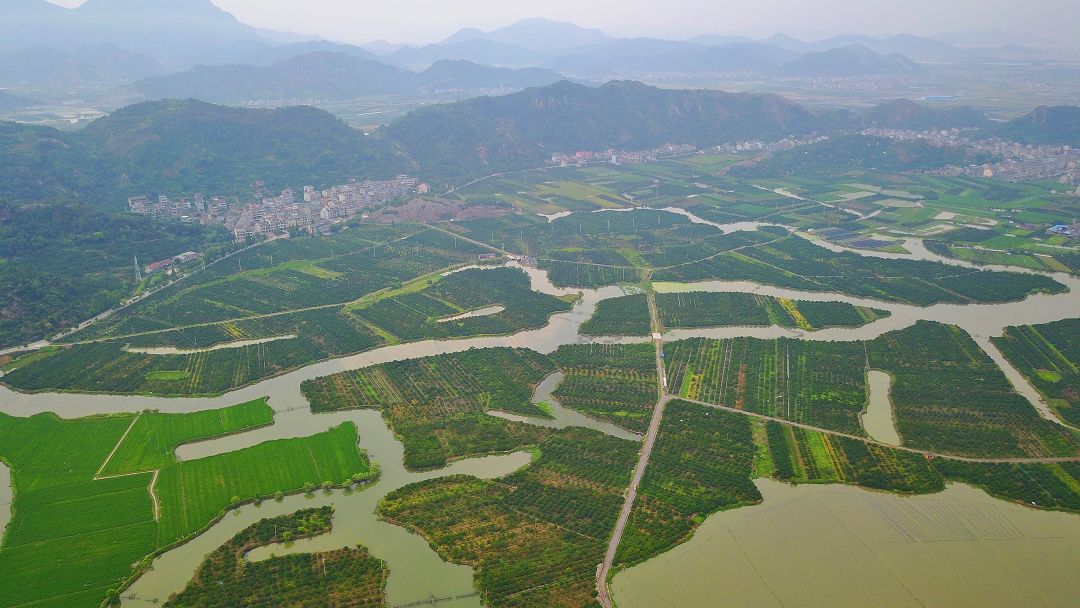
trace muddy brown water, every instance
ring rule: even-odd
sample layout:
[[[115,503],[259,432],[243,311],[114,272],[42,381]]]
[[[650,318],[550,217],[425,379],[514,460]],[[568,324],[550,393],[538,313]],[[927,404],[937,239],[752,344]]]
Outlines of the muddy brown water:
[[[759,505],[716,514],[706,520],[690,541],[662,555],[615,575],[611,588],[619,608],[712,608],[717,606],[826,608],[862,606],[980,608],[1057,608],[1075,605],[1080,589],[1076,566],[1080,561],[1080,516],[1038,511],[990,497],[980,490],[956,484],[936,495],[905,497],[834,485],[791,486],[774,480],[757,480],[765,501]]]

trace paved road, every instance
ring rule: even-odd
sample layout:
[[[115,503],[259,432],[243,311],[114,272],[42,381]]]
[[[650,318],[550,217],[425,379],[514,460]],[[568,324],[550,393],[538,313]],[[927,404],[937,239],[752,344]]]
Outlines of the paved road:
[[[659,337],[662,330],[656,308],[654,292],[650,291],[648,297],[649,310],[653,328],[656,357],[657,377],[660,383],[658,401],[653,411],[651,422],[643,441],[639,458],[626,494],[624,502],[602,563],[597,569],[597,581],[598,599],[604,608],[613,608],[607,586],[607,580],[625,528],[632,510],[640,484],[656,441],[665,406],[673,398],[666,392],[666,376],[664,364],[662,339]]]

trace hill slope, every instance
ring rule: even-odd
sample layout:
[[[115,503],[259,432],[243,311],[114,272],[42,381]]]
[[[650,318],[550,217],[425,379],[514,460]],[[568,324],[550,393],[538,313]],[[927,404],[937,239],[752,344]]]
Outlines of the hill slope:
[[[784,65],[781,71],[787,75],[807,77],[843,77],[877,75],[899,75],[919,73],[923,70],[918,64],[899,54],[882,55],[862,45],[850,45],[843,47],[809,54]]]
[[[709,144],[743,138],[774,138],[817,131],[830,126],[828,115],[819,115],[779,96],[660,89],[633,82],[616,82],[593,88],[565,82],[501,97],[486,97],[416,110],[388,127],[385,135],[428,171],[449,177],[491,168],[503,168],[541,161],[557,151],[649,148],[671,142]]]
[[[383,177],[414,169],[393,147],[356,131],[326,112],[310,107],[294,107],[275,110],[254,110],[217,106],[192,100],[134,104],[98,120],[76,133],[65,133],[55,129],[0,122],[0,203],[17,204],[60,199],[116,208],[126,206],[126,198],[134,194],[200,191],[217,194],[245,193],[250,182],[263,178],[271,188],[295,187],[299,185],[343,183],[352,177]]]
[[[1080,106],[1041,106],[1025,116],[1009,122],[995,130],[994,134],[1005,139],[1030,144],[1050,144],[1080,146]]]

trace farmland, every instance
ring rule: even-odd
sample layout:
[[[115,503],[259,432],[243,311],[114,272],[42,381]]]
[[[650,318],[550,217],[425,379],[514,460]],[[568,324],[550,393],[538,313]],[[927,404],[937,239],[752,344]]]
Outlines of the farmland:
[[[681,292],[657,294],[656,301],[663,327],[671,329],[684,328],[737,326],[767,326],[796,327],[806,330],[815,330],[830,327],[856,327],[890,315],[887,311],[857,306],[841,302],[814,302],[740,293]]]
[[[669,390],[683,397],[782,418],[857,435],[864,435],[859,417],[867,402],[864,348],[857,342],[823,342],[786,339],[766,340],[751,338],[735,338],[724,340],[694,339],[668,343],[664,346],[668,372]]]
[[[1008,327],[1002,337],[992,339],[994,343],[1040,392],[1061,418],[1075,426],[1080,426],[1080,343],[1080,319],[1070,319],[1036,326]]]
[[[603,300],[598,305],[595,315],[581,326],[581,332],[586,335],[633,336],[643,336],[651,333],[651,323],[645,294],[636,294]]]
[[[517,349],[483,349],[432,357],[394,362],[303,382],[302,389],[314,412],[339,411],[353,409],[378,409],[405,445],[405,463],[411,469],[437,468],[450,460],[473,455],[507,451],[536,443],[546,436],[546,430],[487,416],[487,410],[498,410],[543,417],[545,413],[530,402],[535,385],[556,368],[547,358],[531,350]]]
[[[254,402],[216,412],[176,415],[140,414],[63,420],[47,414],[21,419],[0,414],[0,457],[10,466],[15,490],[14,516],[0,549],[0,564],[9,583],[0,588],[2,605],[97,606],[110,590],[119,588],[145,556],[195,534],[234,503],[281,492],[293,492],[328,481],[338,484],[373,471],[358,449],[356,428],[349,424],[312,437],[266,443],[232,453],[179,463],[170,454],[175,444],[220,435],[264,424],[268,413],[264,402]],[[99,475],[107,461],[114,470],[127,472],[119,478]],[[158,466],[158,477],[152,472],[135,472]]]
[[[616,558],[618,564],[630,566],[665,551],[689,538],[698,523],[708,515],[720,510],[759,502],[761,497],[751,480],[751,469],[756,450],[753,441],[750,421],[745,417],[682,401],[668,403],[655,447]]]
[[[776,478],[793,483],[848,483],[870,488],[905,493],[926,493],[940,491],[944,487],[941,477],[922,456],[842,437],[831,436],[799,428],[785,426],[770,420],[766,425],[768,449]]]
[[[131,565],[156,548],[156,530],[151,499],[147,491],[151,474],[96,481],[94,475],[131,423],[133,415],[113,416],[67,421],[46,414],[24,419],[0,415],[0,457],[10,466],[15,494],[12,520],[4,537],[0,557],[5,583],[0,586],[0,605],[13,606],[36,602],[44,606],[94,606],[131,573]]]
[[[241,450],[199,459],[175,463],[161,470],[156,491],[162,502],[157,537],[159,546],[168,546],[207,526],[228,507],[239,502],[268,497],[278,492],[293,492],[327,482],[333,485],[348,485],[355,478],[371,474],[371,465],[357,447],[357,431],[354,424],[347,423],[328,431],[303,438],[272,441]]]
[[[1080,450],[1078,439],[1057,425],[1040,418],[1029,402],[1017,393],[1001,371],[971,337],[957,327],[927,322],[921,322],[907,329],[886,334],[867,344],[870,367],[890,373],[893,377],[892,397],[897,428],[908,446],[940,452],[981,456],[1073,456]]]
[[[362,547],[348,548],[317,554],[304,554],[274,557],[262,562],[249,563],[245,561],[247,553],[258,547],[320,535],[330,531],[333,507],[302,510],[290,515],[263,520],[242,531],[208,556],[187,588],[165,603],[166,607],[281,605],[315,607],[335,605],[371,608],[384,607],[385,597],[384,589],[388,571],[384,562],[374,558]]]
[[[652,344],[616,345],[561,345],[552,358],[566,377],[552,395],[562,404],[596,418],[609,421],[635,432],[644,432],[658,397],[658,381],[655,364],[655,353]]]
[[[485,604],[495,607],[574,608],[599,606],[595,599],[595,573],[622,501],[622,488],[628,483],[636,453],[635,444],[582,429],[570,429],[554,434],[539,446],[539,457],[530,467],[499,481],[482,481],[471,477],[459,476],[413,484],[389,494],[379,505],[379,514],[383,518],[421,534],[445,560],[474,566],[476,586]]]
[[[140,414],[117,449],[103,465],[100,474],[106,476],[155,470],[174,463],[174,449],[183,444],[268,425],[273,422],[273,413],[265,399],[216,410],[209,410],[188,414],[165,414],[150,412]]]
[[[527,275],[518,270],[502,268],[491,270],[473,269],[421,281],[416,288],[397,295],[374,296],[351,305],[297,312],[99,342],[74,345],[57,351],[48,362],[24,366],[4,379],[12,385],[25,390],[61,389],[91,392],[132,393],[166,395],[217,394],[320,360],[361,352],[383,344],[428,339],[504,334],[545,325],[550,315],[571,309],[568,302],[531,290]],[[276,337],[282,339],[225,349],[171,354],[149,354],[145,348],[194,342],[204,345],[226,341],[250,341]],[[497,314],[439,322],[449,316],[494,305],[503,307]]]

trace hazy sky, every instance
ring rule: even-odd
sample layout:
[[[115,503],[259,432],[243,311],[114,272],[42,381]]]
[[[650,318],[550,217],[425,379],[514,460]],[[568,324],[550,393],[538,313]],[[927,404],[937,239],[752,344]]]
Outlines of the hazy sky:
[[[975,29],[1002,29],[1018,33],[1043,35],[1060,40],[1075,38],[1080,19],[1080,0],[376,0],[213,0],[217,5],[253,26],[313,34],[349,42],[364,42],[376,39],[411,42],[434,42],[465,26],[490,30],[525,17],[540,16],[600,28],[614,35],[680,38],[705,33],[738,33],[765,36],[781,31],[811,40],[841,33],[887,34],[905,32],[927,35],[948,31]],[[84,0],[51,0],[58,5],[79,6]]]

